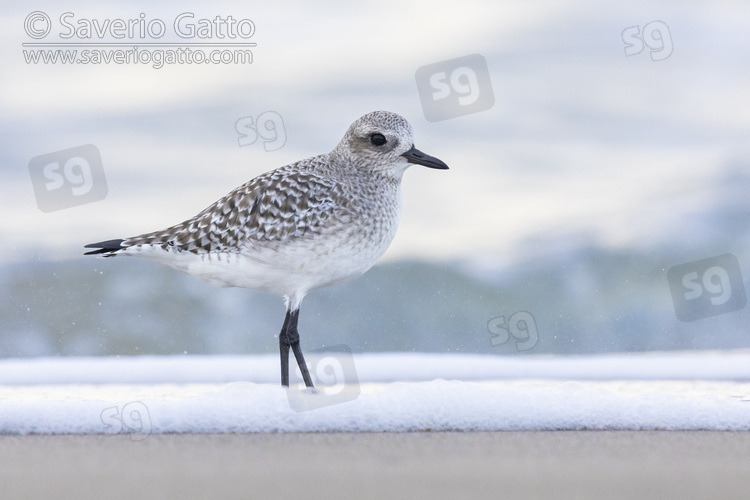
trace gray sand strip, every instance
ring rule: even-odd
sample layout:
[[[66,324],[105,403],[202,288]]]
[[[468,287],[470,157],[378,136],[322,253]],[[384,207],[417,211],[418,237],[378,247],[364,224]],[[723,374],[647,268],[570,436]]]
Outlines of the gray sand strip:
[[[613,499],[617,498],[660,499],[750,498],[750,432],[741,432],[553,431],[547,432],[436,433],[152,435],[141,441],[131,441],[127,435],[0,436],[0,496],[5,499],[30,498],[81,499],[186,498],[296,498],[305,499],[330,498],[364,499],[399,498],[502,498]]]

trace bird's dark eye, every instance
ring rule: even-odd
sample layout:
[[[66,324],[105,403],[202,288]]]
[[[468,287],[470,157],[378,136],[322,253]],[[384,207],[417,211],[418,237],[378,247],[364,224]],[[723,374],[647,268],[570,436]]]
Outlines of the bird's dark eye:
[[[376,146],[380,146],[384,145],[387,141],[386,137],[382,134],[378,133],[374,133],[376,134],[371,135],[370,140],[372,144]]]

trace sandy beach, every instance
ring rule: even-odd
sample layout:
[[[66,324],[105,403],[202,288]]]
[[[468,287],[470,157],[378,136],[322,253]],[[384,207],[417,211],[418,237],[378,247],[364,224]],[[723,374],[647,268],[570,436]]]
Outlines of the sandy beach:
[[[127,435],[60,435],[0,436],[0,481],[3,498],[109,499],[128,498],[348,498],[452,498],[665,499],[746,498],[750,487],[750,432],[585,431],[540,431],[534,432],[386,433],[186,434],[156,434],[135,442]]]

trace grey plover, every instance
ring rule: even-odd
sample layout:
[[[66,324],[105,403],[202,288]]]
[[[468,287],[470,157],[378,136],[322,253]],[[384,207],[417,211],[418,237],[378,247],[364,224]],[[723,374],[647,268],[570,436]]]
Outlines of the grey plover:
[[[333,151],[267,172],[238,187],[190,219],[169,228],[123,239],[116,239],[84,245],[96,249],[84,255],[98,254],[107,257],[126,255],[150,258],[217,286],[232,286],[266,291],[283,295],[287,311],[279,337],[282,386],[289,386],[289,348],[293,352],[307,387],[313,386],[300,346],[298,327],[299,308],[305,295],[312,290],[337,284],[364,273],[381,257],[395,236],[401,213],[401,178],[410,163],[438,169],[449,168],[444,162],[415,148],[412,127],[402,116],[391,112],[375,111],[361,117],[353,123]]]

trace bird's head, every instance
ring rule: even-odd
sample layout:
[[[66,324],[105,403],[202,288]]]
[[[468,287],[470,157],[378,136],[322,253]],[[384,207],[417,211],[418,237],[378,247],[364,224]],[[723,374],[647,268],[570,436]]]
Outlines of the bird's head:
[[[333,152],[343,156],[358,168],[370,169],[374,171],[399,178],[410,164],[417,164],[438,169],[448,169],[447,165],[440,160],[424,153],[415,148],[412,128],[406,119],[395,113],[384,111],[374,111],[363,116],[353,123]]]

